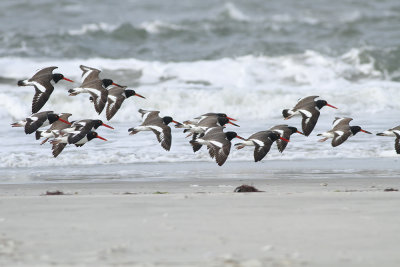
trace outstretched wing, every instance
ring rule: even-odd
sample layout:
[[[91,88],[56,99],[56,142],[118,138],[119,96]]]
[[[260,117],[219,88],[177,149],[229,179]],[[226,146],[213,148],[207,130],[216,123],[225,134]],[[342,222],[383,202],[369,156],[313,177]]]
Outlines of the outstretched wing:
[[[340,145],[348,139],[351,135],[351,131],[346,131],[336,130],[338,131],[334,131],[334,136],[331,143],[333,147],[339,146]]]
[[[108,93],[107,89],[103,88],[101,84],[101,80],[97,80],[97,86],[95,86],[91,88],[86,88],[92,97],[95,109],[98,114],[100,114],[104,108],[106,104],[107,100]]]
[[[160,116],[159,115],[160,111],[150,111],[146,110],[140,109],[137,111],[142,114],[142,119],[143,123],[150,121],[155,118]]]
[[[41,108],[45,105],[54,89],[54,88],[50,82],[49,80],[42,85],[46,88],[45,91],[41,91],[37,86],[38,85],[34,85],[35,89],[35,94],[33,98],[32,105],[32,113],[36,113],[40,111]]]
[[[299,110],[299,111],[302,116],[302,129],[305,136],[309,136],[315,127],[316,124],[320,115],[320,113],[319,111],[315,109],[307,110],[303,109],[305,110]]]
[[[345,118],[347,117],[343,118],[335,117],[335,120],[333,122],[332,130],[338,129],[344,126],[349,126],[350,121],[354,120],[351,118]]]
[[[165,150],[169,151],[171,146],[172,140],[171,132],[171,128],[170,127],[166,125],[161,125],[163,126],[149,126],[156,136],[158,141]]]
[[[305,104],[309,104],[308,103],[313,101],[320,96],[307,96],[309,97],[305,97],[298,100],[298,102],[293,109],[298,109],[302,108]]]
[[[55,66],[50,66],[52,67],[46,67],[39,70],[34,74],[30,80],[39,80],[45,77],[49,77],[49,81],[52,77],[52,74],[53,70],[59,68]]]
[[[43,123],[47,120],[47,116],[39,116],[37,117],[27,118],[26,121],[27,122],[24,128],[26,134],[30,134],[34,132],[43,125]]]
[[[395,144],[395,150],[397,154],[400,154],[400,134],[399,134],[395,132],[393,133],[396,135]]]
[[[267,146],[260,146],[256,144],[255,146],[254,153],[254,158],[255,162],[261,161],[267,154],[269,152],[271,145]]]
[[[107,99],[106,116],[107,120],[110,120],[117,112],[120,108],[125,99],[125,97],[121,95],[115,96],[116,95],[111,95],[109,94]]]
[[[89,67],[82,65],[80,65],[80,69],[82,70],[82,84],[89,82],[89,81],[94,80],[100,79],[99,76],[99,75],[101,71],[97,69]]]
[[[65,143],[59,143],[57,144],[53,144],[52,147],[52,153],[54,157],[57,157],[63,150],[67,144]]]

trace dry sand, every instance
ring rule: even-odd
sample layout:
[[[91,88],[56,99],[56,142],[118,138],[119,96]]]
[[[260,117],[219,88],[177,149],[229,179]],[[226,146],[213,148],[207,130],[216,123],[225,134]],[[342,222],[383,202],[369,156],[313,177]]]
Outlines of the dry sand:
[[[400,266],[400,192],[383,192],[385,188],[400,188],[400,179],[389,178],[371,179],[305,179],[249,180],[243,181],[235,179],[176,181],[100,183],[2,185],[0,189],[0,266],[379,266]],[[243,183],[251,184],[266,192],[256,193],[233,193],[234,188]],[[48,190],[61,190],[68,195],[42,196]]]

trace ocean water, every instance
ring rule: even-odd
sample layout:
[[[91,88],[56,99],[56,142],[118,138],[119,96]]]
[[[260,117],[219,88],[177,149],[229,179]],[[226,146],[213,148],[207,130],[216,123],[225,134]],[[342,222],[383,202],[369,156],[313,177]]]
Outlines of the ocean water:
[[[244,137],[277,124],[286,123],[298,127],[302,124],[298,117],[285,122],[280,114],[282,109],[292,107],[300,97],[311,95],[318,95],[340,109],[323,108],[316,128],[309,138],[295,134],[283,155],[273,148],[261,164],[268,164],[269,160],[288,161],[307,160],[311,166],[314,159],[343,159],[364,158],[374,165],[374,159],[394,161],[398,156],[394,150],[394,138],[359,133],[337,148],[332,148],[328,142],[319,143],[316,134],[330,129],[331,123],[336,116],[354,117],[353,125],[358,125],[374,134],[400,124],[400,2],[395,0],[377,1],[297,1],[293,0],[277,1],[122,1],[111,4],[107,1],[0,1],[0,134],[3,140],[0,151],[0,169],[7,177],[19,172],[34,174],[44,169],[56,172],[57,168],[81,170],[95,174],[116,166],[139,163],[211,161],[206,151],[194,154],[184,134],[179,129],[173,129],[173,142],[171,152],[162,149],[152,133],[141,133],[129,137],[127,129],[140,124],[139,108],[160,110],[162,115],[169,115],[180,122],[207,112],[224,112],[237,119],[241,128],[227,127]],[[97,131],[110,141],[94,140],[81,148],[69,147],[56,159],[52,157],[50,144],[40,145],[33,135],[25,135],[22,129],[9,127],[11,123],[29,116],[34,88],[16,86],[17,80],[30,77],[37,69],[48,66],[59,66],[58,71],[77,83],[59,82],[49,101],[42,110],[73,113],[71,120],[105,118],[104,114],[97,115],[86,95],[68,96],[67,89],[80,85],[80,64],[100,68],[102,76],[133,88],[147,99],[131,98],[126,100],[118,113],[108,124],[115,127],[114,131],[104,128]],[[232,151],[228,161],[254,164],[251,148]]]

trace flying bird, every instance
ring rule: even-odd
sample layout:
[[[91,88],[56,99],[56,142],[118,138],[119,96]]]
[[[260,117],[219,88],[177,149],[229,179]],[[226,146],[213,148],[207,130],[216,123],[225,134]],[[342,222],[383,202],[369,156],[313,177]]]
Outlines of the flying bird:
[[[300,99],[298,102],[292,109],[285,109],[281,112],[286,121],[287,120],[296,115],[302,115],[302,129],[305,136],[309,136],[316,124],[320,115],[320,109],[325,106],[328,106],[337,109],[336,107],[329,104],[324,100],[320,100],[314,101],[319,96],[310,96]]]
[[[25,132],[26,134],[30,134],[34,132],[38,129],[42,127],[45,127],[51,124],[52,124],[58,120],[62,122],[67,124],[71,124],[71,123],[65,120],[61,119],[59,115],[54,113],[53,111],[42,111],[44,112],[35,113],[25,119],[14,123],[10,125],[13,127],[24,127]]]
[[[127,88],[126,86],[120,87],[114,86],[116,87],[113,87],[108,90],[108,94],[106,112],[106,116],[107,120],[110,120],[117,112],[120,108],[123,102],[128,98],[132,96],[136,96],[138,97],[145,98],[145,97],[141,95],[136,93],[135,90],[129,89],[125,89]]]
[[[387,130],[381,133],[376,134],[379,136],[391,136],[396,137],[395,142],[395,150],[397,154],[400,154],[400,125],[393,128]]]
[[[167,125],[172,122],[176,123],[174,124],[179,124],[179,122],[174,121],[172,117],[168,116],[162,117],[159,116],[160,111],[151,111],[139,109],[139,113],[143,114],[142,115],[142,124],[136,127],[128,129],[131,136],[141,131],[152,131],[156,136],[158,141],[165,150],[169,151],[171,146],[172,139],[171,132],[171,128]]]
[[[49,142],[52,144],[52,153],[54,157],[57,157],[63,150],[67,144],[75,144],[75,146],[80,147],[84,145],[86,143],[94,139],[94,138],[98,138],[102,140],[107,141],[108,140],[98,135],[97,132],[92,131],[86,132],[82,137],[81,132],[82,131],[76,131],[76,132],[62,134],[62,135],[58,136]],[[78,136],[79,138],[76,137]]]
[[[60,131],[69,127],[70,127],[70,124],[68,124],[59,120],[58,120],[51,124],[51,125],[49,129],[45,130],[36,130],[35,137],[36,135],[36,140],[38,140],[43,137],[45,138],[41,143],[41,145],[47,142],[50,138],[53,138],[60,133],[58,132]],[[68,113],[60,113],[59,115],[62,120],[67,121],[72,114]]]
[[[252,135],[243,142],[241,143],[235,144],[235,145],[237,149],[241,149],[245,147],[246,146],[254,146],[254,161],[257,162],[262,160],[267,154],[269,152],[272,145],[274,141],[281,140],[286,143],[290,141],[289,140],[280,136],[278,132],[270,130],[266,130],[268,131],[261,131],[256,133]]]
[[[333,138],[331,143],[333,147],[335,147],[340,145],[344,142],[350,137],[355,135],[360,131],[368,134],[372,134],[371,133],[365,130],[364,130],[359,126],[350,126],[349,123],[354,119],[350,118],[342,118],[336,117],[334,121],[333,120],[333,125],[332,129],[328,131],[321,134],[316,135],[319,136],[323,136],[324,138],[318,141],[323,142],[329,139],[329,138]]]
[[[204,136],[200,137],[195,140],[191,140],[190,142],[192,146],[199,146],[206,145],[211,158],[215,158],[217,165],[221,166],[225,163],[229,155],[231,147],[231,140],[234,138],[238,138],[244,140],[244,138],[238,136],[236,132],[229,131],[225,133],[223,130],[225,128],[220,126],[218,127],[209,128],[205,133]]]
[[[70,82],[74,82],[69,79],[64,77],[63,74],[57,73],[52,72],[59,67],[54,66],[52,67],[48,67],[41,69],[37,72],[30,78],[25,80],[18,80],[18,86],[34,86],[35,90],[35,94],[33,98],[32,105],[32,113],[36,113],[40,111],[41,108],[45,105],[48,100],[54,89],[54,85],[63,79]]]
[[[286,125],[276,125],[269,129],[269,130],[277,132],[282,137],[288,140],[290,140],[290,136],[295,133],[298,133],[304,135],[302,132],[298,131],[296,127],[294,127]],[[288,143],[287,141],[284,141],[280,139],[279,138],[276,142],[279,152],[281,152],[282,153],[286,147]]]

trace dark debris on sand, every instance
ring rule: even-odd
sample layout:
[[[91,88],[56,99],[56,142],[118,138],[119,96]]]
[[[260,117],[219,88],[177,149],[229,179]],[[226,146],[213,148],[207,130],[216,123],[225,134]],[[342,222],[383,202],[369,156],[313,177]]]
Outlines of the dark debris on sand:
[[[55,191],[46,191],[46,193],[44,194],[41,195],[64,195],[64,192],[57,190]]]
[[[385,191],[383,192],[390,192],[399,191],[399,189],[391,188],[387,188],[383,190]]]
[[[235,188],[234,192],[240,192],[238,193],[245,192],[265,192],[259,190],[253,186],[242,184],[244,185],[239,186],[236,188]]]

